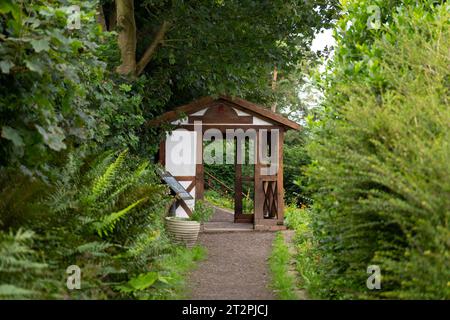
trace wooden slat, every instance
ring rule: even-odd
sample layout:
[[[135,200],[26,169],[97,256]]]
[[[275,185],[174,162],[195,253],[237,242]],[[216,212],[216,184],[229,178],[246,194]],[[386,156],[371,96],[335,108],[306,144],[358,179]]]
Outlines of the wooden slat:
[[[265,176],[261,177],[261,180],[264,181],[277,181],[278,179],[278,175],[273,175],[269,176],[267,175],[263,175]]]
[[[195,180],[196,177],[194,176],[173,176],[179,181],[190,181]]]

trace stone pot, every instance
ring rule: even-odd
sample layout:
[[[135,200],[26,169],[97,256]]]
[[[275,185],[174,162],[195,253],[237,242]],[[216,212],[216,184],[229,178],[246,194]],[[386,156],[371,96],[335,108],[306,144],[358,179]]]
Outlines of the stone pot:
[[[174,242],[186,245],[186,247],[191,248],[196,244],[198,236],[200,229],[200,223],[196,221],[189,220],[188,218],[172,217],[166,217],[166,228],[170,237],[174,240]]]

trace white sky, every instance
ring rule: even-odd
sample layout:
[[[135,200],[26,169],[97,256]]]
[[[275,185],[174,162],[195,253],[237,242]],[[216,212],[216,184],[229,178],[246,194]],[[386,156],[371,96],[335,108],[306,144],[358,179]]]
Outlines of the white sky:
[[[308,82],[301,88],[299,88],[298,94],[300,99],[305,103],[308,108],[313,108],[319,105],[323,97],[322,92],[318,90],[315,86],[309,79],[304,79]],[[317,33],[311,44],[311,50],[316,52],[321,51],[325,49],[325,47],[331,47],[335,45],[335,41],[333,37],[333,33],[332,29],[325,29],[318,33]],[[323,60],[319,67],[319,72],[324,72],[327,60]],[[300,121],[302,125],[306,125],[304,120]],[[333,57],[333,52],[331,52],[329,58]]]
[[[313,39],[312,43],[311,48],[314,51],[319,51],[323,50],[326,46],[330,47],[335,45],[335,41],[332,34],[332,29],[326,29],[315,35],[317,36]]]

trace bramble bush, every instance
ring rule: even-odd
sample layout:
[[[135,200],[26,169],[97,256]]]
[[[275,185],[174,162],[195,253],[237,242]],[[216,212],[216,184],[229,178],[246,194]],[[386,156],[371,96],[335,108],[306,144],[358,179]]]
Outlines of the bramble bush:
[[[352,3],[344,22],[353,19],[353,25],[341,33],[334,65],[336,78],[330,82],[332,87],[325,103],[325,117],[316,123],[308,149],[312,162],[308,170],[314,203],[311,212],[312,226],[320,258],[319,270],[322,297],[333,298],[450,299],[450,232],[449,228],[450,206],[450,111],[449,103],[450,67],[450,13],[447,5],[423,1],[416,5],[403,5],[390,14],[389,23],[379,30],[363,31],[374,39],[369,44],[355,40],[354,32],[366,23],[367,13]],[[381,290],[368,290],[366,286],[368,265],[378,265],[382,271]],[[351,53],[349,47],[360,51]]]

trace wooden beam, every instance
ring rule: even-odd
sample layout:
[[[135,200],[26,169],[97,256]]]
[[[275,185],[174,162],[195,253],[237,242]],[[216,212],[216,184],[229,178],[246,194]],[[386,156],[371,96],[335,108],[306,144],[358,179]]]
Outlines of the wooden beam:
[[[203,98],[182,106],[178,107],[173,110],[169,111],[154,119],[147,121],[146,125],[149,126],[161,124],[161,123],[171,121],[180,118],[183,114],[187,115],[198,110],[203,108],[214,102],[214,99],[211,97],[203,97]]]
[[[261,106],[240,98],[227,96],[220,96],[220,98],[227,100],[236,104],[239,109],[245,108],[244,112],[245,111],[250,111],[256,113],[256,114],[284,125],[285,126],[292,129],[298,130],[301,128],[299,124],[286,118],[281,115],[271,111],[265,107]]]
[[[262,166],[261,164],[261,160],[259,156],[259,145],[258,141],[259,137],[259,131],[255,142],[256,150],[255,158],[254,179],[254,224],[256,225],[259,220],[264,220],[263,213],[264,197],[263,184],[261,174],[261,170]]]
[[[196,162],[197,162],[196,166],[195,179],[196,183],[195,186],[195,190],[196,196],[195,194],[196,201],[198,200],[202,200],[204,197],[204,176],[203,153],[203,136],[199,134],[197,134],[196,139]]]
[[[286,129],[293,129],[298,130],[301,128],[299,124],[271,111],[267,108],[239,98],[226,96],[223,95],[218,98],[209,97],[205,97],[185,105],[178,107],[171,111],[165,113],[157,118],[147,121],[146,125],[159,125],[165,122],[168,122],[179,119],[184,115],[188,115],[199,110],[220,104],[224,104],[268,121],[273,124],[282,126]]]
[[[179,198],[178,203],[184,210],[188,215],[189,216],[193,215],[191,210],[187,205],[184,200],[180,199]]]
[[[165,166],[166,148],[166,142],[164,138],[160,143],[159,150],[159,162],[164,168]]]
[[[243,214],[242,195],[242,165],[237,163],[236,162],[236,156],[235,158],[235,180],[234,201],[235,219],[235,221],[238,216]]]
[[[209,129],[217,129],[224,133],[226,133],[227,128],[228,129],[243,129],[241,130],[254,129],[256,130],[263,129],[269,130],[274,129],[282,129],[284,128],[280,126],[270,125],[256,125],[248,124],[250,125],[240,124],[203,124],[202,122],[202,130],[203,132]],[[176,126],[176,128],[180,128],[185,129],[190,131],[194,130],[194,124],[181,124]]]
[[[190,115],[188,118],[188,123],[193,123],[196,121],[202,121],[202,124],[207,123],[222,123],[249,124],[253,124],[253,116],[239,116],[237,112],[234,109],[234,108],[224,103],[218,103],[208,108],[206,112],[202,115]]]
[[[278,161],[277,184],[277,193],[278,209],[277,216],[279,224],[283,223],[284,219],[284,197],[283,174],[283,154],[284,134],[284,130],[280,130],[279,132],[278,149]]]
[[[196,184],[195,178],[188,186],[186,189],[186,191],[190,193],[193,189],[195,186],[195,182]]]

